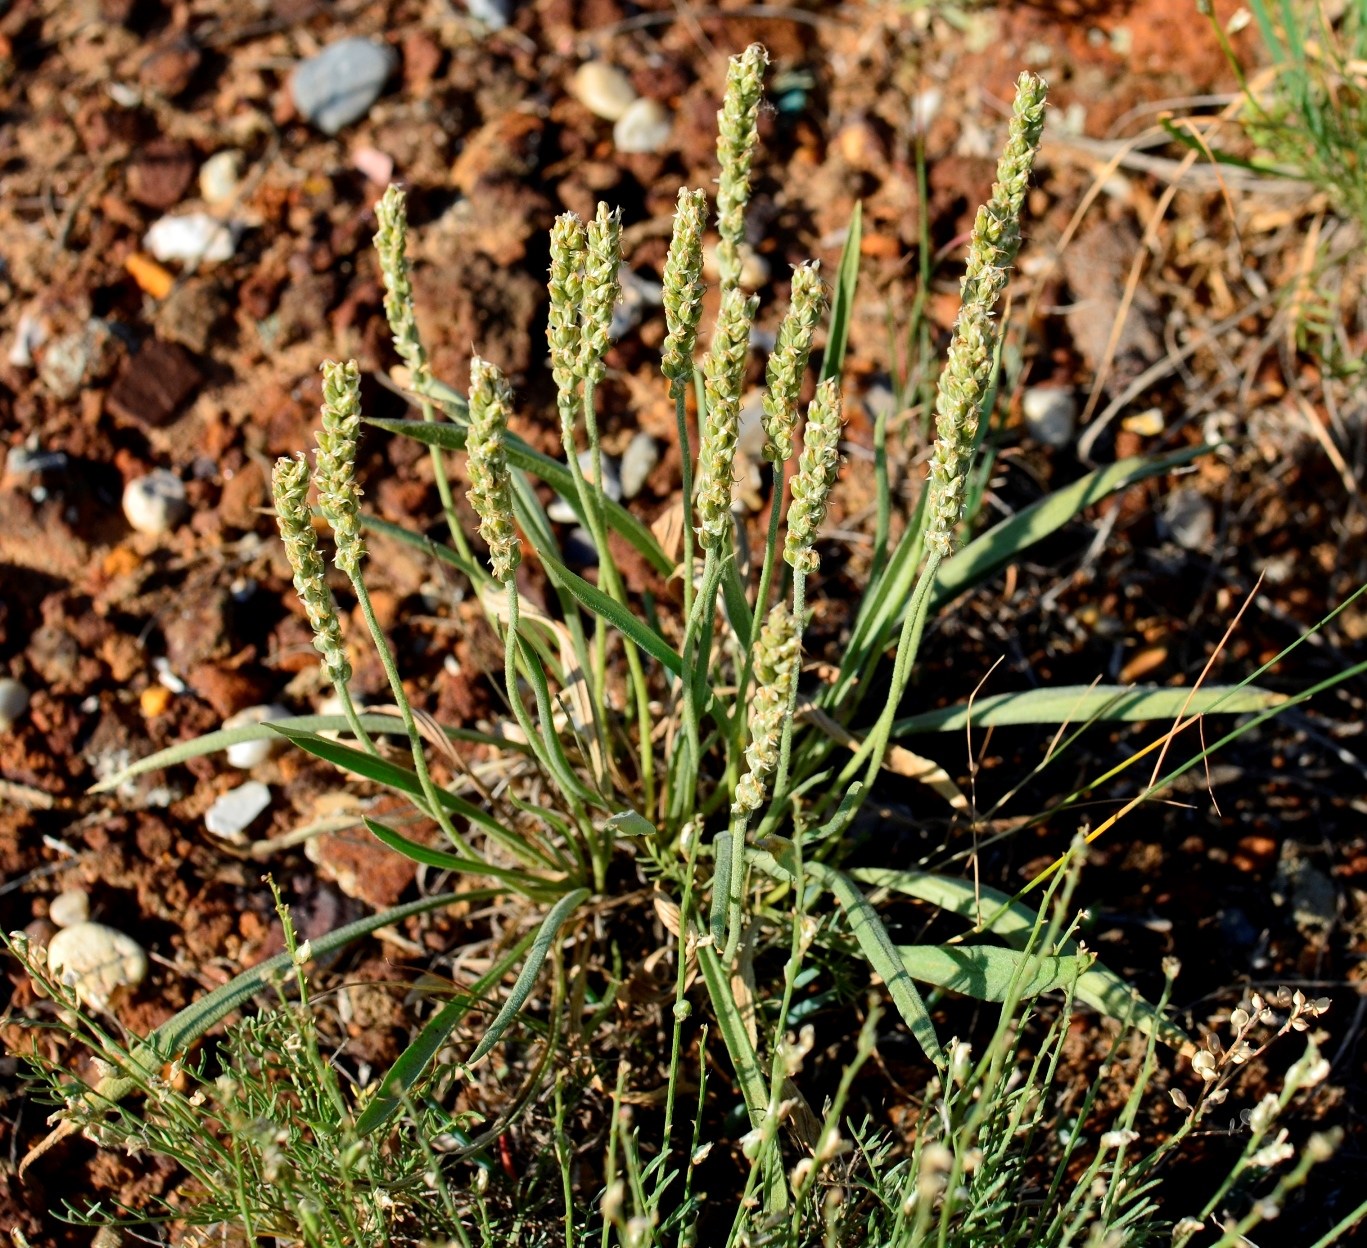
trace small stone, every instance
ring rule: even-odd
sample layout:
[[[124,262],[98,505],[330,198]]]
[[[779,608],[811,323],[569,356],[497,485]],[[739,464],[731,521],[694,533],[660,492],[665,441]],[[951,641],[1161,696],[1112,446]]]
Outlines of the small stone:
[[[615,122],[622,118],[639,97],[626,74],[603,61],[590,61],[580,66],[571,80],[570,92],[595,116]]]
[[[30,312],[21,313],[15,332],[14,341],[8,354],[8,362],[16,368],[28,369],[33,367],[34,360],[33,351],[41,347],[47,339],[48,329],[42,318]]]
[[[352,155],[352,165],[373,184],[380,187],[387,186],[393,177],[395,163],[392,156],[372,146],[365,145],[356,149]]]
[[[3,677],[0,681],[0,733],[9,733],[25,713],[29,705],[30,695],[26,687],[17,680]]]
[[[109,408],[120,418],[144,426],[161,427],[173,419],[202,383],[203,376],[190,353],[174,343],[153,339],[146,342],[134,357],[129,358],[108,394]]]
[[[277,739],[265,738],[238,743],[228,747],[225,757],[230,766],[243,770],[248,770],[266,761],[278,744]],[[277,704],[266,704],[246,708],[227,718],[222,725],[225,730],[263,723],[288,717],[291,713],[288,709]]]
[[[74,398],[82,387],[92,356],[92,346],[89,333],[82,331],[76,331],[57,338],[48,344],[39,365],[39,377],[46,389],[58,400],[67,400]]]
[[[189,145],[162,136],[141,148],[128,167],[126,175],[129,195],[135,202],[158,211],[164,211],[180,203],[195,179],[196,165],[194,151]]]
[[[619,502],[623,495],[622,486],[616,463],[605,454],[602,458],[603,472],[603,490],[607,497],[615,502]],[[568,500],[562,496],[558,495],[547,509],[548,518],[558,523],[575,523],[578,517]],[[588,450],[579,454],[579,463],[581,471],[590,485],[594,483],[593,470],[593,456]]]
[[[145,952],[131,937],[101,924],[84,921],[58,931],[48,945],[47,963],[50,974],[58,981],[72,988],[81,1001],[96,1007],[104,1007],[117,990],[136,986],[147,976],[148,962]]]
[[[68,928],[87,921],[89,916],[89,899],[84,890],[73,889],[64,891],[53,898],[49,906],[49,918],[58,928]]]
[[[236,251],[236,229],[205,212],[193,212],[179,215],[161,217],[148,229],[143,240],[144,247],[157,261],[202,264],[220,263],[231,258]]]
[[[243,157],[240,151],[233,149],[225,149],[212,155],[201,165],[198,175],[198,184],[201,197],[211,206],[223,205],[235,199],[238,194]]]
[[[660,460],[660,449],[656,440],[647,433],[638,432],[632,439],[623,455],[619,471],[622,495],[626,499],[633,499],[641,492],[650,474]]]
[[[466,8],[471,18],[479,22],[491,30],[502,30],[507,26],[511,16],[511,0],[466,0]]]
[[[1143,437],[1154,437],[1160,435],[1165,430],[1165,422],[1161,410],[1155,407],[1126,417],[1121,422],[1124,431]]]
[[[271,791],[265,783],[250,781],[219,796],[207,811],[205,817],[205,828],[212,834],[235,844],[244,843],[246,830],[271,804]]]
[[[397,64],[397,54],[385,44],[365,38],[349,38],[333,44],[297,65],[290,81],[291,95],[300,115],[327,134],[334,135],[365,116],[382,92],[387,81]]]
[[[672,129],[672,118],[663,105],[653,99],[643,98],[633,102],[616,122],[613,129],[614,144],[620,153],[649,153],[658,151],[668,142]]]
[[[1077,401],[1071,389],[1048,386],[1037,386],[1026,389],[1022,397],[1022,412],[1028,432],[1037,441],[1052,448],[1061,449],[1071,444],[1076,429]]]
[[[159,534],[171,531],[184,519],[188,511],[185,486],[178,476],[164,469],[157,470],[128,482],[123,495],[123,509],[130,526],[140,533]]]
[[[747,243],[741,242],[739,249],[741,263],[740,284],[745,290],[752,291],[760,289],[768,282],[771,272],[770,263]],[[709,244],[704,250],[704,276],[711,280],[716,280],[720,274],[717,247]]]
[[[1182,486],[1169,493],[1161,505],[1161,515],[1171,537],[1179,546],[1191,551],[1208,550],[1214,534],[1214,511],[1207,499],[1194,487]]]
[[[202,52],[187,34],[181,32],[173,35],[150,53],[139,69],[139,81],[143,86],[172,98],[186,91],[202,61]]]

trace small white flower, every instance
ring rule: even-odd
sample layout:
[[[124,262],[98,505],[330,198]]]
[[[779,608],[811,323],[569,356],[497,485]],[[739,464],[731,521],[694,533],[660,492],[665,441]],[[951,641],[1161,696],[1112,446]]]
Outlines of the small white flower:
[[[1099,1142],[1101,1150],[1119,1149],[1128,1145],[1139,1139],[1139,1132],[1129,1129],[1107,1131],[1101,1137]]]
[[[1294,1156],[1295,1149],[1288,1141],[1288,1131],[1282,1127],[1274,1141],[1266,1145],[1255,1153],[1250,1160],[1252,1165],[1260,1168],[1271,1169]]]
[[[1192,1066],[1195,1072],[1204,1080],[1208,1082],[1213,1081],[1217,1076],[1216,1059],[1208,1050],[1200,1050],[1192,1057]]]

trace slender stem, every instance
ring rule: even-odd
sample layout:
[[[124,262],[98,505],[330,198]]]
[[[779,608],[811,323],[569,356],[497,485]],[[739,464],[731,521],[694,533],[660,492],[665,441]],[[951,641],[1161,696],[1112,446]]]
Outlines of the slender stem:
[[[705,555],[702,590],[695,600],[686,625],[683,652],[683,721],[685,748],[680,757],[680,765],[683,769],[683,785],[674,795],[680,824],[691,816],[696,806],[696,778],[701,759],[698,692],[699,686],[706,674],[707,654],[700,654],[702,637],[709,632],[721,575],[721,562],[715,551],[709,549]]]
[[[686,620],[691,616],[694,587],[693,583],[694,537],[692,525],[693,473],[693,453],[689,435],[686,408],[686,389],[689,378],[685,377],[674,383],[675,409],[681,457],[683,524],[682,557],[682,571],[684,616]]]
[[[782,730],[779,761],[775,773],[772,790],[776,797],[785,799],[791,758],[795,715],[801,672],[802,641],[805,628],[806,612],[805,597],[807,573],[801,570],[795,570],[793,589],[794,598],[793,613],[793,623],[796,639],[797,669],[794,673],[789,694],[789,703]]]
[[[392,651],[375,615],[368,591],[361,577],[357,575],[351,578],[353,588],[387,676],[409,740],[416,772],[431,814],[453,845],[466,856],[475,857],[474,852],[457,832],[448,814],[439,799],[438,792],[427,765],[424,747]]]
[[[378,748],[363,726],[347,685],[340,681],[333,681],[333,687],[352,732],[356,738],[371,755],[379,757]]]
[[[722,959],[723,969],[732,966],[741,934],[744,890],[745,854],[749,817],[747,812],[732,814],[730,826],[730,857],[729,892],[727,902],[727,937]]]

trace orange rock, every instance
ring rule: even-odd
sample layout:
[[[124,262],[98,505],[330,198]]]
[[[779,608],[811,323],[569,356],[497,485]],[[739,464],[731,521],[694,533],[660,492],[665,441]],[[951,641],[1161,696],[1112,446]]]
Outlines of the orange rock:
[[[156,260],[141,252],[132,252],[125,261],[125,267],[141,290],[156,299],[163,299],[169,294],[174,284],[174,276]]]
[[[171,691],[161,684],[153,684],[144,689],[140,696],[139,703],[141,712],[146,719],[154,718],[162,714],[167,710],[172,696]]]

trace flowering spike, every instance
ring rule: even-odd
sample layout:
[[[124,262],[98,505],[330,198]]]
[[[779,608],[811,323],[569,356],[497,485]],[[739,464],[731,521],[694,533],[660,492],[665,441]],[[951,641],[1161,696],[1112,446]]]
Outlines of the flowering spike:
[[[364,549],[359,528],[359,503],[361,491],[355,479],[355,463],[360,425],[360,393],[359,370],[355,360],[342,363],[327,360],[323,365],[323,402],[321,412],[321,428],[317,434],[317,476],[320,506],[334,532],[336,544],[335,565],[350,577],[358,576]]]
[[[725,292],[710,350],[704,365],[704,386],[707,408],[701,434],[697,499],[699,540],[704,549],[723,551],[730,533],[734,459],[739,432],[740,397],[752,321],[758,304],[758,297],[746,297],[737,287]]]
[[[766,797],[768,781],[778,765],[785,722],[788,715],[799,667],[800,645],[794,619],[785,602],[780,601],[771,608],[761,628],[756,650],[756,671],[758,686],[749,711],[750,743],[745,753],[748,769],[737,785],[732,804],[732,814],[748,814],[760,808]]]
[[[793,454],[793,438],[797,417],[797,405],[816,327],[826,307],[826,292],[819,276],[819,262],[811,262],[794,269],[789,310],[782,323],[767,368],[767,390],[763,402],[763,424],[766,440],[764,450],[764,458],[776,466],[786,462]]]
[[[706,199],[704,191],[680,189],[672,236],[663,273],[663,300],[668,331],[662,350],[662,373],[669,379],[671,397],[677,400],[683,394],[686,383],[693,370],[693,358],[702,307],[703,286],[702,275],[702,237],[706,212]]]
[[[489,547],[491,567],[495,580],[506,584],[511,580],[520,561],[520,544],[513,521],[510,479],[504,443],[512,400],[511,390],[503,374],[493,365],[475,356],[470,364],[469,423],[467,438],[468,470],[471,483],[468,498],[480,521],[479,532]]]
[[[621,209],[609,211],[606,204],[600,202],[594,220],[587,225],[581,316],[582,335],[579,348],[577,374],[587,382],[597,384],[604,375],[603,359],[609,346],[613,310],[620,296],[621,238]]]
[[[414,386],[420,389],[430,376],[428,358],[417,328],[410,268],[406,252],[407,230],[406,194],[397,184],[391,184],[376,206],[377,231],[374,240],[386,293],[384,307],[396,351],[410,371]]]
[[[718,159],[720,174],[717,201],[717,223],[720,236],[718,258],[722,289],[726,290],[739,285],[742,264],[740,250],[744,234],[744,211],[749,200],[751,165],[758,134],[757,121],[762,92],[763,73],[768,61],[767,52],[760,44],[752,44],[740,55],[730,59],[722,108],[718,114]]]
[[[550,303],[547,328],[552,374],[557,390],[557,406],[564,426],[572,429],[575,419],[578,358],[581,346],[580,309],[583,299],[583,269],[586,241],[584,225],[576,214],[566,213],[557,218],[551,230],[549,291]]]
[[[784,558],[795,570],[810,574],[817,569],[818,559],[813,547],[826,516],[830,492],[838,476],[840,460],[838,446],[843,423],[841,398],[836,380],[832,377],[820,384],[809,407],[798,471],[792,482],[792,501],[788,515]]]

